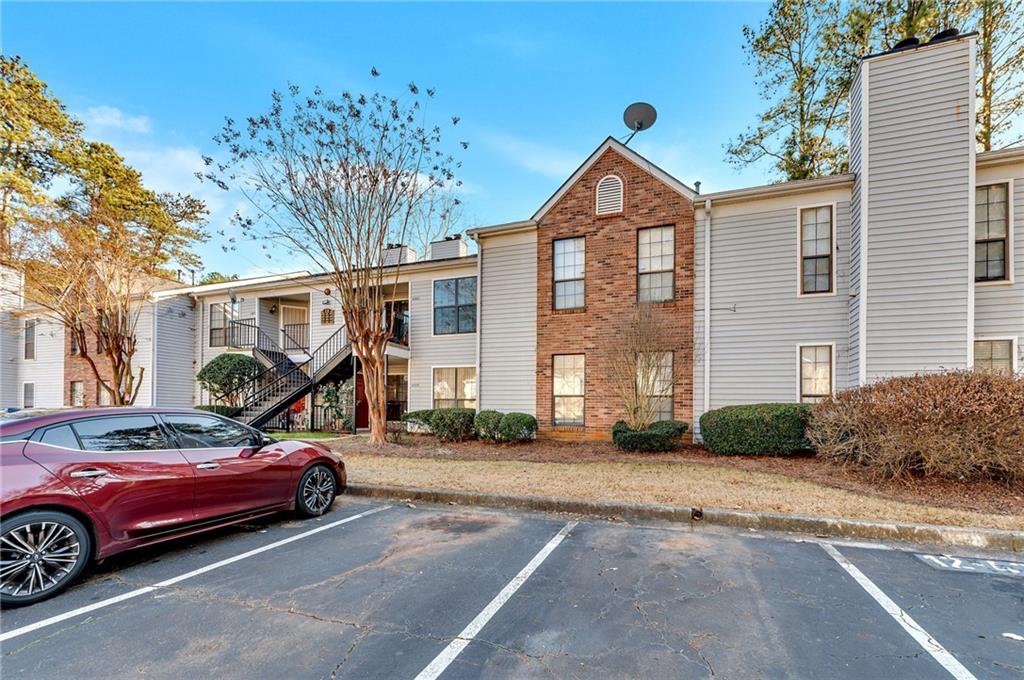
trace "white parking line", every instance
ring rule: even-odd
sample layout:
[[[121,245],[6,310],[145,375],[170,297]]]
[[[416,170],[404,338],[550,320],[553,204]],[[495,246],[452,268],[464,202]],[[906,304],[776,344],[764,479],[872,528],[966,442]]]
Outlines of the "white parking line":
[[[491,601],[433,661],[417,675],[415,680],[436,680],[482,629],[494,615],[514,594],[577,524],[575,520],[566,524],[533,558]]]
[[[820,543],[821,547],[894,619],[901,625],[908,634],[957,680],[977,680],[975,676],[912,618],[882,591],[862,572],[833,546],[827,543]]]
[[[85,606],[0,634],[0,642],[8,640],[114,604],[141,596],[222,567],[277,548],[333,528],[387,509],[393,506],[381,506],[324,525],[214,563],[172,578]]]

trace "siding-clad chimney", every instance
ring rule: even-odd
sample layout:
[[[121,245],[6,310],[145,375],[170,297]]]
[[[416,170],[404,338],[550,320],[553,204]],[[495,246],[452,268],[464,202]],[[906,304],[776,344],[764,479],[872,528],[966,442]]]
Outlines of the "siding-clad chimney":
[[[468,253],[468,246],[461,238],[461,234],[457,234],[452,236],[447,236],[442,240],[431,243],[430,259],[434,260],[452,258],[466,256]]]
[[[392,266],[398,264],[405,264],[415,262],[417,255],[415,251],[407,246],[402,244],[389,244],[385,250],[384,263],[385,266]]]
[[[912,371],[924,372],[967,367],[970,363],[972,329],[975,136],[974,38],[973,34],[864,58],[851,93],[850,162],[856,177],[852,211],[851,285],[850,342],[856,380],[866,382]]]

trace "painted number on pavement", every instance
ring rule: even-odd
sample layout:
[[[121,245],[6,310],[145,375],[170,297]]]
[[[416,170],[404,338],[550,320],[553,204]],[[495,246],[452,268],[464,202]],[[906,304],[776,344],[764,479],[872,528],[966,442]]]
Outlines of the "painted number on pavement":
[[[933,568],[956,571],[996,575],[1024,577],[1024,563],[997,560],[953,557],[944,555],[916,554],[916,557]]]

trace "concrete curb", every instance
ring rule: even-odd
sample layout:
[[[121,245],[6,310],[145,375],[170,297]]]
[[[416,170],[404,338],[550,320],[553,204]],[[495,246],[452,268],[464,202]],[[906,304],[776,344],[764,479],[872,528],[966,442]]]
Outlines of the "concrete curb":
[[[589,501],[540,496],[496,494],[438,489],[426,489],[384,485],[348,484],[347,493],[357,496],[407,499],[433,503],[450,503],[610,517],[669,520],[697,524],[704,523],[759,530],[794,532],[848,539],[886,540],[968,547],[978,549],[1024,552],[1024,532],[952,526],[861,520],[767,512],[756,512],[662,504],[639,504],[611,501]]]

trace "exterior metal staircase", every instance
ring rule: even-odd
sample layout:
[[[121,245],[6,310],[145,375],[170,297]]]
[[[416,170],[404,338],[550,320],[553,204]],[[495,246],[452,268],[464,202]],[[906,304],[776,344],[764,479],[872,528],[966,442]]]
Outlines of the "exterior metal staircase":
[[[351,346],[343,329],[336,332],[310,354],[306,361],[296,363],[268,336],[257,329],[257,340],[253,347],[254,355],[265,367],[233,395],[242,406],[234,417],[254,427],[261,427],[286,409],[298,399],[310,393],[328,374],[351,354]]]

